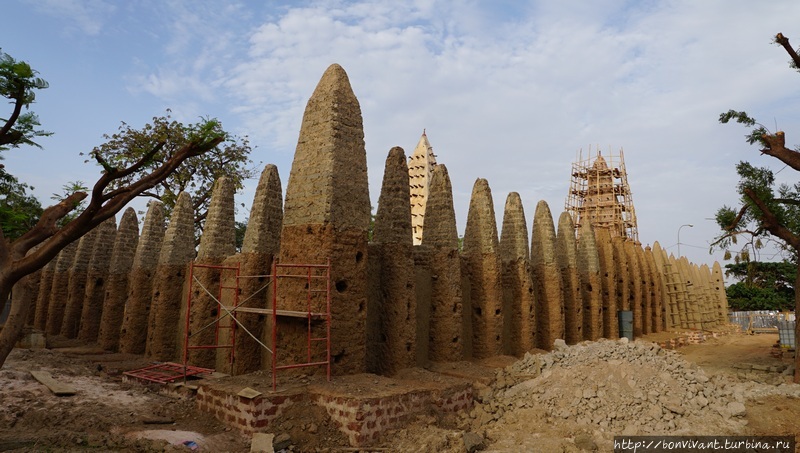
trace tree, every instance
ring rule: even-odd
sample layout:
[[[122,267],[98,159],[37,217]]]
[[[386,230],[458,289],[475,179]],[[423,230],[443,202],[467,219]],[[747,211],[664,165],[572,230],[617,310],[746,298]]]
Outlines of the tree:
[[[748,261],[726,265],[726,275],[735,278],[739,281],[730,285],[726,288],[729,306],[735,310],[791,310],[794,306],[794,282],[797,271],[797,265],[789,261],[777,262],[765,262]]]
[[[0,229],[7,240],[14,240],[33,227],[41,215],[43,210],[39,201],[33,196],[26,192],[34,188],[20,182],[16,178],[9,174],[0,165]]]
[[[736,168],[741,178],[737,190],[741,198],[741,206],[738,210],[725,206],[717,212],[716,220],[723,232],[712,245],[725,247],[735,242],[737,237],[743,236],[748,238],[755,248],[762,237],[773,238],[780,242],[796,264],[800,251],[800,233],[797,210],[800,205],[800,185],[788,186],[780,186],[776,195],[774,184],[774,175],[769,169],[756,167],[742,161]],[[749,144],[759,144],[761,153],[775,158],[795,170],[800,172],[800,148],[791,149],[786,147],[786,140],[784,131],[771,132],[744,112],[730,110],[720,115],[719,121],[726,124],[732,120],[752,128],[746,138]],[[778,33],[773,41],[783,47],[790,57],[790,67],[800,70],[800,57],[784,34]],[[795,313],[800,313],[800,272],[796,272],[794,286],[795,290],[794,297]],[[794,382],[800,384],[800,354],[796,354]],[[800,322],[797,321],[795,331],[796,351],[800,345]]]
[[[53,193],[50,198],[56,202],[59,202],[67,198],[77,192],[84,192],[88,190],[83,181],[72,181],[62,185],[62,193]],[[85,207],[86,200],[85,199],[76,205],[73,211],[61,218],[58,223],[59,227],[64,225],[79,215]]]
[[[217,120],[205,119],[196,124],[181,129],[187,139],[178,146],[168,148],[169,139],[160,135],[157,140],[143,144],[141,149],[130,149],[134,144],[126,142],[118,143],[119,149],[108,148],[116,154],[130,156],[124,162],[106,159],[102,154],[93,152],[92,156],[103,169],[90,192],[80,191],[71,194],[56,204],[45,209],[34,226],[15,238],[7,238],[0,229],[0,301],[8,300],[12,287],[23,295],[13,299],[8,320],[0,331],[0,367],[20,337],[32,304],[30,275],[52,260],[62,249],[117,213],[132,199],[162,183],[187,160],[202,155],[230,139]],[[34,144],[33,138],[49,134],[35,129],[40,124],[32,112],[20,113],[34,101],[34,91],[48,86],[27,63],[16,61],[4,53],[0,57],[0,94],[13,103],[12,113],[0,130],[0,145],[7,149]],[[77,216],[66,224],[59,225],[59,221],[73,211],[88,196],[88,203]]]
[[[237,253],[242,251],[243,244],[247,226],[250,218],[247,218],[242,221],[235,221],[235,249]]]
[[[23,113],[23,109],[27,109],[35,100],[35,91],[49,87],[46,81],[38,77],[36,72],[25,62],[17,61],[0,49],[0,96],[8,99],[13,105],[11,115],[7,118],[0,118],[0,122],[5,122],[0,129],[0,151],[4,151],[24,145],[40,147],[33,139],[39,137],[52,135],[52,133],[37,128],[40,124],[37,115],[30,111]]]
[[[0,96],[9,100],[13,105],[9,118],[0,118],[0,153],[24,145],[41,147],[33,140],[38,137],[49,136],[50,132],[39,129],[39,120],[35,113],[23,110],[35,101],[35,90],[48,88],[47,82],[37,76],[36,72],[27,63],[17,61],[0,49]],[[12,175],[6,172],[4,166],[0,163],[0,228],[7,239],[16,239],[35,224],[42,212],[42,208],[37,199],[26,192],[33,188],[21,182]]]
[[[224,141],[207,152],[200,155],[190,157],[166,178],[150,189],[144,191],[139,195],[157,199],[164,203],[165,213],[168,218],[173,209],[179,193],[185,191],[191,195],[195,214],[195,225],[198,238],[206,218],[214,182],[220,177],[225,176],[234,183],[236,190],[242,189],[244,180],[257,176],[255,167],[249,157],[251,150],[247,137],[239,137],[226,135]],[[154,117],[152,123],[138,130],[123,122],[116,133],[112,135],[104,135],[105,143],[93,149],[89,155],[102,165],[108,165],[126,167],[138,161],[158,143],[163,143],[160,150],[153,155],[144,166],[144,170],[152,170],[163,164],[167,159],[188,142],[195,129],[208,120],[202,120],[197,124],[188,126],[176,121],[172,120],[168,109],[166,116]],[[130,183],[138,174],[132,174],[116,180],[109,186],[112,188],[118,188]]]

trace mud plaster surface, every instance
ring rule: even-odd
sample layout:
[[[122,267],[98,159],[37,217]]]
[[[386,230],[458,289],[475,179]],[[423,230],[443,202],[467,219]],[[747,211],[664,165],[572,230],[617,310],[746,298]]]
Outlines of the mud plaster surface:
[[[325,264],[330,257],[331,267],[331,312],[332,322],[331,335],[333,370],[335,374],[350,374],[365,371],[366,365],[367,257],[367,232],[359,230],[337,230],[330,224],[320,225],[284,225],[281,242],[281,262],[300,264]],[[306,362],[306,325],[296,319],[281,318],[277,327],[279,339],[278,362],[283,363]],[[279,282],[278,309],[307,311],[305,280],[287,278]],[[312,311],[322,311],[323,293],[313,293],[317,295],[312,302]],[[323,352],[324,342],[318,342],[312,349],[312,357],[319,357]]]

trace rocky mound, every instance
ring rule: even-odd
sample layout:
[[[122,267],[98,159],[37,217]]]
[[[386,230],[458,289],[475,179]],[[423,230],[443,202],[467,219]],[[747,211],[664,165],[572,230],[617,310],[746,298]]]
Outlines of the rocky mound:
[[[494,384],[482,392],[471,415],[473,429],[485,432],[488,438],[503,425],[519,423],[523,420],[539,419],[540,428],[560,425],[567,435],[582,432],[593,432],[608,440],[612,435],[681,434],[720,434],[741,432],[746,422],[743,418],[746,413],[745,400],[747,396],[734,382],[721,377],[709,378],[702,369],[685,361],[676,352],[663,349],[652,342],[619,340],[603,340],[568,346],[558,339],[555,351],[547,354],[528,354],[521,360],[499,372]]]

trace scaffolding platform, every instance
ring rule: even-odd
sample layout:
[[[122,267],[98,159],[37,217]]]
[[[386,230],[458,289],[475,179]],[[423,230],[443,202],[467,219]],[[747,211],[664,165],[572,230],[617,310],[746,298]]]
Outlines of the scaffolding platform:
[[[228,362],[233,375],[237,337],[240,329],[271,355],[270,366],[274,391],[277,386],[276,373],[281,370],[325,366],[328,381],[331,375],[331,270],[330,259],[324,264],[279,263],[275,259],[269,275],[241,275],[239,266],[219,266],[191,263],[188,275],[188,285],[196,284],[217,303],[217,318],[195,332],[190,334],[190,321],[192,312],[193,290],[187,291],[185,326],[183,340],[183,364],[178,367],[189,369],[189,351],[195,349],[229,349]],[[279,363],[277,351],[282,348],[278,341],[279,318],[292,318],[305,321],[305,360],[292,363]],[[259,314],[270,317],[272,329],[270,339],[259,339],[244,326],[238,316],[245,313]],[[302,294],[294,295],[303,301],[295,306],[305,305],[305,310],[289,310],[277,307],[282,286],[281,282],[297,281],[303,286]],[[216,288],[209,288],[198,279],[195,273],[195,268],[214,269],[220,273],[219,284]],[[266,277],[266,284],[250,295],[241,294],[240,279]],[[270,288],[270,300],[268,308],[244,306],[248,301],[266,288]],[[212,344],[191,344],[190,338],[206,328],[214,328],[214,339]],[[313,357],[314,345],[322,343],[323,357]],[[229,286],[223,285],[223,272],[232,273]],[[230,291],[229,304],[224,303],[223,291]],[[220,329],[228,329],[229,335],[220,335]]]
[[[135,370],[123,372],[123,375],[127,377],[144,383],[149,382],[164,384],[172,383],[178,380],[184,380],[189,377],[196,377],[198,378],[213,374],[216,370],[168,362],[164,362]]]

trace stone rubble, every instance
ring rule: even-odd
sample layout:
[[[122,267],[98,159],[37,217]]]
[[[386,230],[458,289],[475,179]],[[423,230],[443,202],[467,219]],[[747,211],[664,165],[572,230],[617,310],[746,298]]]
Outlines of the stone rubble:
[[[504,416],[514,420],[513,411],[531,408],[542,409],[548,424],[576,424],[576,429],[581,427],[597,430],[604,438],[613,435],[688,435],[712,432],[733,434],[741,431],[747,422],[743,418],[746,414],[745,401],[773,394],[800,398],[800,386],[789,385],[787,379],[776,385],[737,381],[734,377],[726,375],[707,376],[702,369],[685,361],[677,352],[663,349],[654,343],[639,341],[630,342],[623,338],[615,341],[605,339],[568,346],[561,340],[556,340],[554,351],[546,354],[526,354],[523,359],[498,372],[494,383],[476,395],[476,404],[470,415],[472,427],[476,432],[504,422]]]

